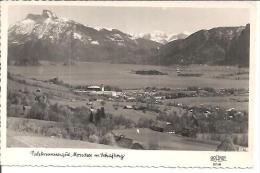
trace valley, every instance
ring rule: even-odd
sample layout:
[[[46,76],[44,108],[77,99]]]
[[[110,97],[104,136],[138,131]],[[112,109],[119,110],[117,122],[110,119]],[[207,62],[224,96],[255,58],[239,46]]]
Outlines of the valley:
[[[241,119],[247,119],[248,109],[248,79],[237,79],[235,73],[239,76],[239,71],[247,71],[249,69],[224,66],[207,66],[195,65],[187,66],[183,72],[195,73],[202,73],[202,77],[180,77],[176,72],[176,67],[147,66],[139,65],[98,63],[92,62],[79,63],[69,66],[58,64],[49,65],[46,61],[42,66],[8,66],[8,89],[8,128],[11,132],[8,138],[8,146],[13,147],[28,145],[22,141],[31,141],[29,146],[62,147],[84,146],[98,148],[104,145],[120,148],[135,148],[140,145],[145,149],[201,150],[216,150],[221,141],[225,139],[228,131],[233,131],[232,137],[236,145],[236,150],[241,146],[246,146],[247,121]],[[117,88],[116,95],[106,95],[106,91],[100,94],[93,92],[83,92],[85,86],[98,85],[103,84],[112,88]],[[167,75],[138,75],[130,72],[133,70],[152,70],[167,72]],[[103,106],[105,118],[91,120],[91,114],[96,117]],[[216,130],[208,129],[207,125],[213,117]],[[234,73],[234,79],[219,78],[215,76],[224,75]],[[198,125],[194,126],[193,116],[197,117]],[[57,83],[48,81],[57,77]],[[228,130],[221,125],[230,124]],[[46,145],[39,142],[45,138]],[[26,137],[28,133],[36,137]],[[35,99],[44,97],[45,101]],[[194,128],[197,134],[193,134]],[[74,140],[70,142],[65,140]],[[231,107],[232,111],[228,112]]]

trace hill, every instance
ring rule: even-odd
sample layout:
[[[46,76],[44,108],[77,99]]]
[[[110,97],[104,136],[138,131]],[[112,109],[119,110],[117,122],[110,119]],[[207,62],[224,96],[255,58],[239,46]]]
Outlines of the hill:
[[[156,63],[163,65],[180,64],[209,64],[232,65],[236,65],[249,66],[249,49],[250,27],[249,23],[245,28],[244,26],[238,27],[221,27],[215,28],[208,30],[201,30],[194,33],[185,39],[181,39],[170,42],[166,45],[162,45],[160,49],[160,61]]]

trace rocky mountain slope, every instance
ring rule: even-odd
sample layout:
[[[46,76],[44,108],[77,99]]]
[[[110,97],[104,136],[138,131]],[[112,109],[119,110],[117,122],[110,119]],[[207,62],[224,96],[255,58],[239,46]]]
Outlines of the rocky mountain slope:
[[[172,64],[210,64],[233,65],[237,65],[248,66],[249,62],[249,50],[250,28],[249,23],[245,28],[244,26],[238,27],[223,27],[215,28],[208,30],[201,30],[194,33],[185,39],[181,39],[170,42],[168,44],[161,46],[160,51],[160,61],[157,61],[157,64],[165,65]]]
[[[136,39],[130,35],[115,29],[110,30],[104,29],[98,30],[81,24],[74,21],[58,17],[50,11],[44,10],[41,15],[30,14],[23,20],[11,27],[8,32],[8,45],[9,51],[8,60],[13,61],[17,64],[23,65],[30,64],[37,64],[39,60],[46,60],[70,62],[76,61],[97,61],[117,63],[145,63],[149,62],[149,59],[160,44],[156,42],[140,38]]]

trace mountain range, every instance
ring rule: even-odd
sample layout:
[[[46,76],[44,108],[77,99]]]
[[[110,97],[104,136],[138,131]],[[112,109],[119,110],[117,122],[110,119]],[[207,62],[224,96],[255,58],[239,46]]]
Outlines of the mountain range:
[[[202,64],[241,65],[248,66],[249,62],[249,48],[250,26],[228,27],[220,27],[207,30],[201,30],[190,35],[183,33],[169,36],[160,32],[140,35],[131,35],[116,29],[96,29],[68,19],[58,17],[49,10],[43,10],[42,14],[28,14],[24,20],[18,22],[9,28],[8,33],[8,63],[14,62],[17,65],[36,65],[42,60],[64,62],[64,64],[71,63],[75,61],[90,61],[116,63],[143,64],[169,65],[176,64],[191,64],[193,63]]]
[[[150,40],[139,38],[135,39],[130,35],[122,32],[116,29],[109,30],[107,29],[102,29],[98,30],[81,24],[74,21],[58,17],[50,11],[44,10],[41,15],[28,14],[26,18],[11,27],[8,32],[8,51],[9,55],[8,57],[9,61],[15,60],[17,64],[25,65],[26,64],[34,64],[41,60],[64,61],[64,62],[73,61],[100,61],[116,63],[131,63],[135,64],[138,63],[149,62],[149,58],[153,56],[153,51],[162,44]]]
[[[154,31],[150,33],[139,33],[133,34],[132,33],[133,37],[137,38],[141,38],[145,39],[150,40],[161,43],[161,44],[165,44],[172,41],[180,39],[184,39],[188,37],[190,33],[186,32],[175,34],[167,34],[162,31]]]

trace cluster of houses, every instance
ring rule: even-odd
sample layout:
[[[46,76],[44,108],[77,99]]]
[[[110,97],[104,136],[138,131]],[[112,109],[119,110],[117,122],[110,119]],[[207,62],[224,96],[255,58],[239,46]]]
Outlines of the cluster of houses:
[[[185,105],[181,103],[175,103],[174,105],[177,107],[184,108],[182,109],[188,110],[188,112],[195,115],[196,114],[200,114],[204,115],[205,118],[209,118],[213,116],[217,112],[219,112],[224,120],[230,120],[239,119],[244,117],[247,115],[244,112],[237,110],[234,108],[229,108],[225,110],[221,110],[221,108],[217,107],[210,107],[203,105],[205,104],[200,104],[200,106],[198,107],[188,107]]]
[[[99,95],[108,96],[108,97],[111,101],[116,100],[124,101],[129,102],[135,102],[137,101],[145,103],[151,103],[160,104],[161,102],[161,100],[165,99],[165,96],[158,96],[158,93],[154,91],[150,92],[145,91],[141,89],[139,90],[126,90],[121,92],[115,91],[106,91],[104,87],[104,85],[99,86],[95,85],[97,86],[92,85],[94,86],[88,86],[87,89],[82,89],[72,90],[76,93],[78,93],[90,95]]]

